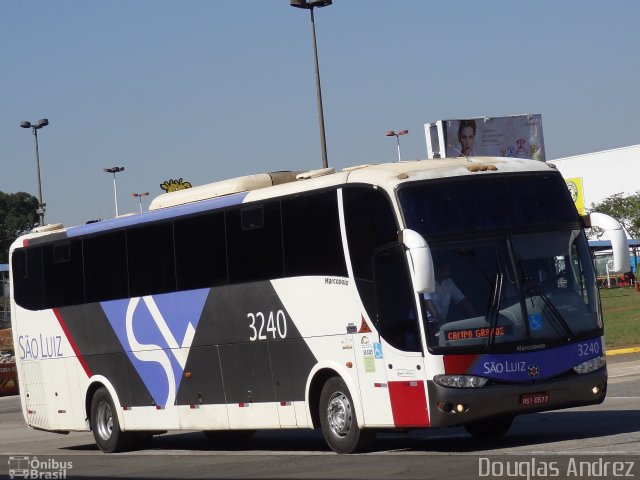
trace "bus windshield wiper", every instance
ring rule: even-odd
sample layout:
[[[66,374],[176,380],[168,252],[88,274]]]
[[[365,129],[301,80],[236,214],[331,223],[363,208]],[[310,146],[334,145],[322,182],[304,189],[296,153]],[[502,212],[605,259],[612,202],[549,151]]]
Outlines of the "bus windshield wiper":
[[[522,272],[524,277],[524,283],[531,295],[537,295],[543,302],[546,308],[543,312],[551,312],[550,318],[555,321],[556,325],[559,325],[565,333],[570,338],[574,336],[574,334],[565,319],[552,302],[551,302],[541,286],[530,276],[524,276],[524,272]]]
[[[497,322],[499,315],[499,309],[501,301],[501,297],[503,288],[503,281],[504,275],[502,272],[498,272],[493,278],[491,290],[491,297],[486,318],[489,323],[489,331],[490,333],[486,347],[489,351],[493,346],[495,342]]]

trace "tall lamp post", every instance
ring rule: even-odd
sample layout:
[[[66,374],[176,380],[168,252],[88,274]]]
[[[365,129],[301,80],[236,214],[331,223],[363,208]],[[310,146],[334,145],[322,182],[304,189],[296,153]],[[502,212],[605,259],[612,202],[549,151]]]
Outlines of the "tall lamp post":
[[[112,167],[108,168],[103,168],[104,173],[112,173],[113,175],[114,200],[115,204],[115,216],[118,217],[119,215],[118,207],[117,192],[116,177],[116,173],[118,173],[123,171],[126,169],[123,167]]]
[[[35,124],[32,124],[28,121],[23,121],[19,123],[22,128],[31,128],[35,139],[36,159],[37,180],[38,194],[38,199],[39,203],[36,211],[39,217],[39,222],[40,226],[44,226],[44,215],[46,204],[43,203],[40,168],[39,154],[38,137],[37,131],[50,124],[47,118],[38,120]]]
[[[317,96],[317,101],[319,121],[323,168],[328,168],[328,164],[326,144],[324,121],[322,99],[318,60],[315,26],[313,9],[328,6],[332,4],[332,0],[290,0],[290,5],[297,8],[308,9],[310,12],[313,46],[315,70],[315,76]]]
[[[409,131],[407,130],[398,131],[397,133],[392,130],[388,131],[387,131],[385,135],[388,136],[396,136],[397,146],[398,161],[401,162],[401,153],[400,149],[399,136],[405,135],[409,133]]]
[[[150,195],[149,194],[149,192],[144,192],[142,193],[132,193],[133,198],[134,197],[137,197],[139,200],[139,205],[140,213],[144,212],[143,211],[142,204],[142,197]]]

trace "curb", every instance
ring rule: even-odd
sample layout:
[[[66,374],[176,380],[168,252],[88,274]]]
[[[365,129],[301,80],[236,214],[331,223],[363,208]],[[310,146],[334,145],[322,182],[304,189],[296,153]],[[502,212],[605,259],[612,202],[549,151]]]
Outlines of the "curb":
[[[606,355],[617,355],[621,354],[638,353],[640,352],[640,347],[631,347],[629,348],[624,348],[620,349],[608,350],[606,351]]]

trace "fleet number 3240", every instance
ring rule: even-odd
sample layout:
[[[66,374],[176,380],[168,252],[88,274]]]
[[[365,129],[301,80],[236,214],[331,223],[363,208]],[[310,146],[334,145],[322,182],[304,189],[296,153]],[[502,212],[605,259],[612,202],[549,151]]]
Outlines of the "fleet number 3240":
[[[280,309],[276,312],[272,311],[268,312],[268,316],[265,316],[262,312],[248,313],[247,317],[249,321],[249,326],[251,333],[249,340],[252,341],[281,338],[282,339],[286,338],[287,332],[287,321],[285,313]]]

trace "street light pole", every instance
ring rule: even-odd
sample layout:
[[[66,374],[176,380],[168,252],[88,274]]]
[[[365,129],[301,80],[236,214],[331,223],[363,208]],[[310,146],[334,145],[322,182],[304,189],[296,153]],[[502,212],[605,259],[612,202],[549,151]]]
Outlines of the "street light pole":
[[[115,213],[116,219],[119,215],[118,206],[117,194],[116,175],[116,173],[118,173],[123,171],[126,169],[123,167],[112,167],[108,168],[103,168],[104,173],[112,173],[113,175],[114,200],[115,204]]]
[[[290,0],[290,5],[297,8],[308,9],[310,13],[314,59],[318,114],[323,168],[328,168],[328,162],[325,131],[322,98],[317,49],[316,33],[315,28],[314,13],[313,9],[327,6],[332,5],[332,0]]]
[[[32,124],[28,121],[22,121],[19,125],[23,128],[31,128],[35,140],[36,162],[37,183],[38,193],[38,199],[39,203],[36,211],[39,217],[39,225],[44,226],[44,215],[46,204],[43,203],[43,199],[41,181],[40,167],[39,154],[38,135],[37,131],[45,126],[49,125],[49,121],[45,118],[40,120],[34,124]]]
[[[150,195],[149,194],[149,192],[145,192],[141,193],[132,193],[133,198],[134,197],[137,197],[139,200],[139,205],[140,213],[143,213],[142,202],[142,197]]]
[[[404,130],[397,132],[397,133],[392,130],[388,131],[387,131],[385,135],[388,136],[396,136],[397,146],[398,162],[401,162],[401,153],[400,149],[399,136],[405,135],[409,133],[409,131],[408,130]]]

